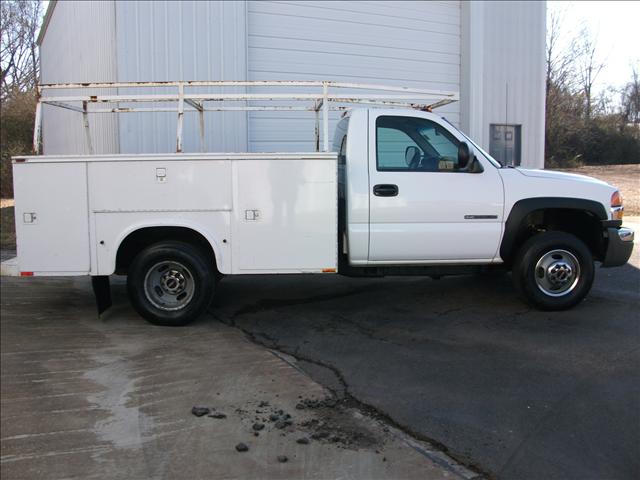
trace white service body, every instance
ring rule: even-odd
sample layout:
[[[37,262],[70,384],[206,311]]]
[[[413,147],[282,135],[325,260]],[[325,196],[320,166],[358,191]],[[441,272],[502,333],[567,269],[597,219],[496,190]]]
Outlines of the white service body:
[[[117,248],[129,234],[141,228],[159,226],[185,227],[196,231],[208,240],[214,251],[218,270],[224,274],[279,273],[311,273],[336,268],[337,210],[336,154],[331,153],[286,154],[198,154],[79,156],[48,156],[32,157],[14,162],[14,181],[17,210],[16,219],[19,269],[38,275],[109,275],[114,273]]]

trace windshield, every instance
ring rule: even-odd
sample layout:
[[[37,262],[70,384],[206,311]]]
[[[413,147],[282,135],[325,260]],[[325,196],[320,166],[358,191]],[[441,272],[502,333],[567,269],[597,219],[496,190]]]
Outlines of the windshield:
[[[450,122],[444,117],[440,117],[452,127],[459,133],[469,142],[473,145],[473,147],[482,153],[484,157],[488,160],[495,166],[498,168],[504,168],[505,166],[501,163],[496,160],[490,155],[480,147],[470,138],[463,132]]]

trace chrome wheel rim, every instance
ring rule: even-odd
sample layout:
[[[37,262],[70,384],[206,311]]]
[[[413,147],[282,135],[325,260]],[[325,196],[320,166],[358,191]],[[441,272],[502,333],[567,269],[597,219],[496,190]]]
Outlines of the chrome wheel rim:
[[[144,280],[144,290],[147,300],[157,308],[166,311],[175,311],[186,307],[193,298],[195,287],[193,276],[188,268],[184,265],[175,261],[163,261],[156,264],[148,270]]]
[[[576,288],[580,278],[580,265],[578,260],[571,252],[560,249],[555,249],[544,254],[537,262],[534,273],[537,286],[544,294],[554,297],[560,297],[568,294]]]

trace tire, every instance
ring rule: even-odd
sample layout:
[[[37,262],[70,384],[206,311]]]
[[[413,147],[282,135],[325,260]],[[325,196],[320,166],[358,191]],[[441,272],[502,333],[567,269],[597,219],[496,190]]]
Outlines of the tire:
[[[564,232],[549,231],[537,234],[527,240],[519,249],[514,260],[512,274],[514,285],[519,294],[531,305],[542,310],[562,310],[570,308],[581,302],[590,291],[594,278],[594,266],[592,254],[586,245],[575,236]]]
[[[150,323],[163,326],[183,326],[196,319],[206,310],[213,296],[217,272],[212,261],[199,249],[190,244],[176,241],[165,241],[150,246],[139,253],[130,265],[127,280],[128,295],[135,310]]]

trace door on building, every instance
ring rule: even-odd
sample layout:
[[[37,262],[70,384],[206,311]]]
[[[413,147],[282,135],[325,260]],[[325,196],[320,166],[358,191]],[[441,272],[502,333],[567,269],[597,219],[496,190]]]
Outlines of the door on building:
[[[521,125],[494,124],[490,124],[490,153],[492,157],[504,165],[515,166],[520,166],[521,162]]]
[[[471,173],[457,168],[459,140],[443,125],[434,120],[409,116],[376,114],[369,114],[370,131],[376,133],[369,136],[369,230],[369,264],[388,264],[445,262],[456,260],[491,260],[496,253],[500,238],[503,204],[503,189],[498,169],[491,167],[480,173]]]

